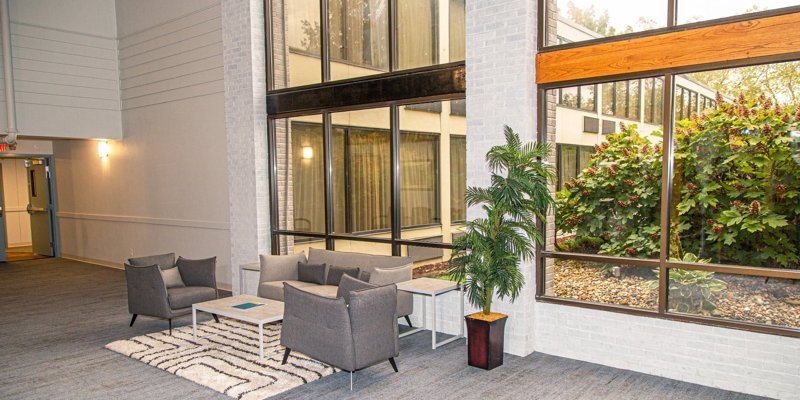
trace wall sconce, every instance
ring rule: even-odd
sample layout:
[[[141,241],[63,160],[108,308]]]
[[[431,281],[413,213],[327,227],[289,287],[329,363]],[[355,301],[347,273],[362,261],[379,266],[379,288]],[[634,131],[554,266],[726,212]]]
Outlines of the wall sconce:
[[[104,141],[100,141],[99,143],[98,141],[98,156],[101,158],[106,158],[108,157],[110,148],[108,142]]]
[[[302,158],[305,159],[312,159],[313,157],[313,148],[309,146],[307,146],[302,148]]]

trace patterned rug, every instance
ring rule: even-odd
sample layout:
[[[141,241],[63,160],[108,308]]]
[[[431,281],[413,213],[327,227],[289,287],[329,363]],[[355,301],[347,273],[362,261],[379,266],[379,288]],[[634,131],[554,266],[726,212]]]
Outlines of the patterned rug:
[[[286,365],[281,365],[284,348],[279,344],[281,323],[272,324],[264,326],[264,363],[258,362],[258,335],[256,326],[221,317],[219,324],[211,321],[198,324],[199,345],[192,342],[192,325],[174,329],[171,337],[168,330],[109,343],[106,348],[197,383],[234,398],[243,399],[263,399],[332,374],[337,371],[332,367],[296,352],[292,352]]]

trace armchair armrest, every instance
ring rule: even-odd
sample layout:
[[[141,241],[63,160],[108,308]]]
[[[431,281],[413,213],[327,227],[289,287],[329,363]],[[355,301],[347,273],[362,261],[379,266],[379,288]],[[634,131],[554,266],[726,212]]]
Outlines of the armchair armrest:
[[[144,266],[133,266],[126,263],[125,268],[126,278],[128,293],[128,307],[130,313],[166,318],[170,317],[170,309],[167,296],[167,290],[165,285],[158,265]]]
[[[363,368],[399,355],[398,328],[396,311],[397,301],[397,289],[395,284],[350,292],[349,313],[352,327],[356,366],[357,369]]]
[[[351,333],[350,320],[344,299],[340,298],[336,299],[320,296],[297,288],[284,282],[284,314],[280,344],[288,348],[298,351],[318,360],[328,363],[340,368],[351,371],[355,369],[353,357],[354,353]]]
[[[195,260],[179,257],[176,263],[183,281],[188,286],[196,286],[217,288],[217,284],[215,276],[216,272],[216,257]]]

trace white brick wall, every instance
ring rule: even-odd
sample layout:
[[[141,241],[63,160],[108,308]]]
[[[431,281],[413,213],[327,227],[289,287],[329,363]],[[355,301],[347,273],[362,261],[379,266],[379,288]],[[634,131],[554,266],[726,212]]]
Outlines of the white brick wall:
[[[537,303],[536,308],[536,351],[670,378],[729,390],[782,399],[800,399],[800,343],[799,339],[651,318],[553,304]]]
[[[263,2],[259,0],[224,0],[222,4],[222,26],[225,85],[225,101],[230,207],[231,273],[234,292],[239,293],[239,264],[257,261],[259,253],[269,252],[269,206],[267,170],[266,121],[266,91]]]
[[[472,186],[485,186],[489,184],[489,174],[484,162],[484,156],[491,146],[504,143],[503,126],[508,124],[525,140],[534,140],[536,136],[536,98],[534,84],[536,37],[536,2],[528,0],[497,0],[493,1],[466,1],[466,15],[467,125],[467,159],[476,161],[467,163],[467,185]],[[510,315],[506,327],[505,346],[506,352],[517,355],[525,355],[533,352],[534,292],[533,288],[534,270],[532,263],[523,266],[524,277],[528,284],[513,305],[506,301],[495,301],[493,310]],[[478,217],[482,211],[474,206],[468,210],[468,218],[472,219]]]

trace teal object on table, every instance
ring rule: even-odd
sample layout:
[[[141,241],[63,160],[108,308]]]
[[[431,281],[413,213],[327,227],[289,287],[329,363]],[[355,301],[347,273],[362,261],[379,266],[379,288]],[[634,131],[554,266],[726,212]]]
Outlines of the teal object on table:
[[[244,303],[232,306],[232,307],[243,310],[252,308],[264,305],[260,303],[247,302],[249,303]]]

